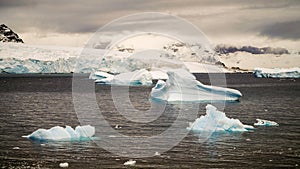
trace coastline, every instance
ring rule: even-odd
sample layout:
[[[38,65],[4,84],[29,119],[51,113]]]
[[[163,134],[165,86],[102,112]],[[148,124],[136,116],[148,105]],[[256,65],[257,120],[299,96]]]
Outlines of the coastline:
[[[42,91],[57,92],[65,91],[68,92],[72,92],[72,82],[73,74],[69,73],[70,74],[0,74],[0,92],[8,92],[15,91],[26,92],[37,91],[44,92]],[[299,85],[300,80],[294,79],[286,79],[264,78],[258,78],[254,77],[253,73],[224,73],[225,79],[225,87],[232,87],[234,88],[254,86],[264,87],[274,85],[272,84],[281,85]],[[204,84],[209,85],[212,83],[210,78],[214,78],[214,86],[222,86],[222,83],[224,86],[224,82],[221,78],[220,85],[216,81],[218,77],[223,78],[222,74],[210,73],[211,74],[203,73],[194,73],[197,80]],[[102,90],[104,88],[110,88],[110,85],[94,85],[97,92]],[[85,80],[92,82],[94,81],[88,78],[89,74],[76,74],[77,77],[80,76]],[[129,87],[132,88],[147,88],[151,89],[156,83],[157,80],[153,80],[153,85],[151,86]]]

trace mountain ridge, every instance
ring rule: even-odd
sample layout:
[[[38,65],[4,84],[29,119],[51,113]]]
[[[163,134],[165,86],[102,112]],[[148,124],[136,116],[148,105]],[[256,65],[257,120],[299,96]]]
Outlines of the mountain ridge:
[[[4,24],[1,24],[0,27],[0,42],[11,42],[20,43],[24,43],[24,42],[14,31]]]

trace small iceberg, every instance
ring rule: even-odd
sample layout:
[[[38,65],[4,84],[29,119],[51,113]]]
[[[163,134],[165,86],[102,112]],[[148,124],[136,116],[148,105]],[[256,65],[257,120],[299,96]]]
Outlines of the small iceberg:
[[[254,72],[254,76],[260,78],[300,78],[300,69],[299,67],[295,67],[293,68],[287,69],[273,68],[275,69],[261,68],[255,68],[253,74]]]
[[[88,125],[84,125],[86,126],[77,126],[74,131],[73,127],[67,126],[65,128],[58,126],[53,127],[49,129],[39,129],[35,131],[31,134],[23,137],[28,138],[32,140],[41,141],[71,141],[82,140],[91,139],[95,134],[95,127]]]
[[[187,102],[212,101],[210,100],[219,101],[234,101],[239,99],[242,95],[238,90],[220,87],[211,86],[209,85],[205,85],[200,82],[196,80],[195,76],[190,73],[186,70],[182,69],[175,69],[167,72],[168,78],[166,82],[159,80],[154,88],[152,88],[151,94],[151,98],[171,102],[179,102],[183,101]]]
[[[206,107],[206,115],[204,115],[198,118],[192,123],[190,123],[188,128],[187,129],[193,132],[242,132],[252,130],[254,129],[254,127],[250,125],[245,125],[243,124],[237,119],[230,118],[226,117],[225,113],[217,110],[217,108],[209,104]]]
[[[253,124],[256,126],[279,126],[279,124],[273,121],[259,119],[255,119],[257,120],[257,122]]]
[[[69,165],[66,161],[65,163],[61,163],[58,165],[62,168],[66,168],[70,166]]]
[[[145,69],[141,69],[133,72],[123,73],[116,75],[114,75],[104,72],[97,71],[90,74],[90,79],[94,79],[97,84],[119,85],[124,86],[148,86],[152,85],[152,77],[150,72]]]
[[[134,160],[129,159],[131,160],[125,162],[124,165],[125,166],[134,166],[136,163],[136,161]]]

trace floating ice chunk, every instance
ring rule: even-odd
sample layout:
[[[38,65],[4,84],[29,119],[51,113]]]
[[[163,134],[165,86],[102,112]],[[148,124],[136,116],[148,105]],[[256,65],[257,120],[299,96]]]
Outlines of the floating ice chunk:
[[[254,129],[254,127],[250,125],[246,125],[242,124],[238,119],[235,119],[226,117],[225,113],[217,110],[217,108],[209,104],[206,107],[206,115],[202,116],[201,117],[196,119],[193,123],[190,123],[188,128],[187,129],[192,131],[195,132],[226,132],[241,132],[250,130]]]
[[[154,156],[160,156],[161,154],[159,152],[155,152]]]
[[[134,166],[136,163],[136,161],[130,159],[130,160],[124,163],[125,166]]]
[[[205,85],[200,82],[196,80],[195,76],[183,69],[176,69],[167,72],[168,76],[168,80],[166,82],[159,80],[154,88],[152,88],[151,97],[155,99],[162,100],[170,102],[176,102],[185,101],[189,102],[206,101],[214,100],[216,101],[233,100],[237,100],[243,95],[237,90],[213,86]]]
[[[300,78],[300,68],[298,67],[293,67],[295,68],[286,69],[274,68],[276,69],[259,68],[255,68],[253,73],[255,77],[264,78]]]
[[[255,119],[257,120],[257,122],[253,124],[256,126],[279,126],[279,124],[273,121],[259,119]]]
[[[47,140],[52,141],[68,141],[85,139],[94,136],[95,132],[95,127],[88,125],[84,125],[86,126],[77,126],[74,131],[74,129],[72,127],[68,126],[65,128],[58,126],[53,127],[47,130],[45,129],[39,129],[35,131],[31,134],[27,136],[22,136],[32,140],[47,141]]]
[[[123,73],[116,75],[115,76],[104,72],[97,72],[98,75],[94,74],[89,76],[93,78],[96,76],[97,80],[94,82],[101,84],[121,85],[124,86],[131,86],[152,85],[152,77],[150,73],[150,72],[145,69],[141,69],[136,71],[127,73]]]
[[[121,129],[122,127],[121,128],[118,124],[117,126],[116,124],[115,129]]]
[[[99,80],[102,79],[108,78],[112,78],[115,76],[106,72],[98,71],[94,71],[96,72],[92,72],[89,77],[89,79]]]
[[[70,166],[69,165],[66,161],[65,163],[61,163],[58,165],[62,168],[66,168]]]

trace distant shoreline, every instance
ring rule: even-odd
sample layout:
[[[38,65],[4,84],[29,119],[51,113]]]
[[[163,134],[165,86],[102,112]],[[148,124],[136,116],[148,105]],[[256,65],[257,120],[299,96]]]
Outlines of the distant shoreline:
[[[1,74],[0,72],[0,78],[4,77],[7,78],[11,77],[14,78],[14,77],[19,78],[25,78],[38,77],[36,78],[45,77],[73,77],[74,73],[35,73],[17,74]],[[253,74],[252,72],[226,72],[226,73],[223,74]],[[80,74],[81,73],[76,73],[76,76],[88,77],[89,75],[88,73],[84,73]],[[202,75],[209,74],[207,73],[193,73],[191,74],[198,75]],[[210,74],[222,74],[224,73],[208,73]]]
[[[31,77],[73,77],[73,73],[27,73],[29,74],[25,73],[27,74],[0,74],[0,78],[3,77],[14,77],[18,78],[18,77],[22,78]],[[88,78],[89,74],[85,73],[82,74],[76,74],[76,76],[80,76],[79,75],[84,77],[87,76]]]

